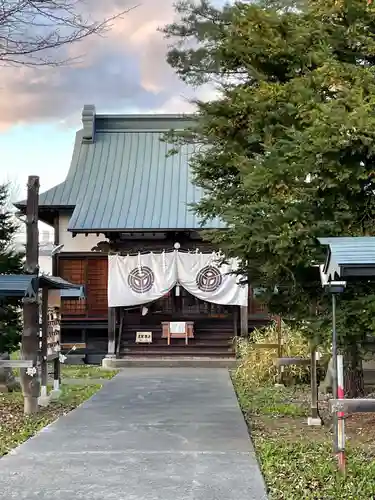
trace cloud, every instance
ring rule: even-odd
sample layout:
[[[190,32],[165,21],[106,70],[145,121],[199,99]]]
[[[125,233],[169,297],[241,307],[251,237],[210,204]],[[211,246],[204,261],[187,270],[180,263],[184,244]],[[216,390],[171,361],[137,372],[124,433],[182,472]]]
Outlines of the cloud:
[[[167,42],[156,29],[174,19],[173,0],[142,0],[139,6],[120,19],[115,21],[111,31],[106,33],[104,37],[90,37],[77,44],[64,47],[64,55],[79,58],[74,64],[56,68],[34,68],[20,67],[2,68],[2,78],[0,84],[0,128],[4,129],[17,124],[52,122],[71,123],[78,119],[84,103],[94,103],[100,112],[144,112],[165,110],[169,112],[191,111],[191,106],[187,99],[192,96],[192,91],[183,85],[166,62]],[[107,17],[134,4],[128,0],[90,0],[90,10],[95,18]]]

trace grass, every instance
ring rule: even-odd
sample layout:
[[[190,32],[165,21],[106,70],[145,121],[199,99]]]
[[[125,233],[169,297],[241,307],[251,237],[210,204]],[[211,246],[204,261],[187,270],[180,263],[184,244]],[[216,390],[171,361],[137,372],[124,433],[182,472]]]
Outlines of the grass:
[[[267,486],[270,500],[375,500],[375,416],[359,415],[347,419],[346,424],[348,439],[348,469],[346,479],[338,475],[336,461],[332,451],[332,427],[326,404],[320,403],[323,408],[322,415],[326,425],[321,428],[308,427],[306,418],[309,411],[309,389],[305,387],[295,389],[270,387],[258,388],[248,388],[238,379],[233,379],[239,402],[249,427],[260,464]]]
[[[76,379],[74,378],[85,379],[112,379],[118,372],[118,370],[110,370],[104,369],[99,366],[83,365],[61,365],[61,374],[62,378],[69,378]]]
[[[67,413],[78,406],[97,392],[101,387],[101,385],[90,384],[85,386],[62,386],[62,393],[59,400],[50,404],[48,407],[40,409],[38,414],[26,417],[23,413],[23,398],[22,393],[16,392],[4,394],[0,394],[0,457],[6,454],[11,450],[34,435],[44,427],[55,420],[60,416]]]

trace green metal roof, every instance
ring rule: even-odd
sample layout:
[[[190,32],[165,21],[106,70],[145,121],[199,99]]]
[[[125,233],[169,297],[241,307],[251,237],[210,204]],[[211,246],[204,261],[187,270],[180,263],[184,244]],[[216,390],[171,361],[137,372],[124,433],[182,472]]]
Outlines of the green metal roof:
[[[134,231],[157,230],[191,230],[203,228],[200,222],[189,205],[200,200],[203,195],[203,191],[192,184],[189,160],[194,147],[186,146],[182,147],[178,154],[166,157],[171,146],[161,140],[165,132],[171,129],[183,129],[191,122],[191,118],[175,115],[96,115],[94,106],[85,106],[82,117],[83,129],[77,132],[71,165],[66,180],[62,183],[40,195],[39,203],[41,208],[72,208],[73,212],[67,229],[73,232],[96,232],[126,230]],[[216,219],[204,228],[220,228],[224,225]]]

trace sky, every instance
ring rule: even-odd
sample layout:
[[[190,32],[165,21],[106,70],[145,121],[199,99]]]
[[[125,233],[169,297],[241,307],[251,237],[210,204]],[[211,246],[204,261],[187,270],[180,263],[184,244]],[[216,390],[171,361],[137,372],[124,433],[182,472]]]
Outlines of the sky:
[[[95,104],[98,113],[167,113],[191,111],[189,100],[193,95],[193,90],[184,86],[166,62],[167,42],[156,29],[175,19],[173,0],[140,0],[139,5],[114,23],[111,31],[100,37],[90,37],[76,44],[64,48],[65,53],[74,58],[74,63],[60,67],[29,68],[25,67],[1,67],[2,76],[0,84],[0,181],[11,181],[19,188],[14,191],[22,198],[25,193],[28,175],[40,175],[41,192],[63,181],[68,171],[76,129],[81,127],[81,113],[84,104]],[[98,19],[110,16],[122,9],[134,6],[139,0],[89,0],[92,15]]]

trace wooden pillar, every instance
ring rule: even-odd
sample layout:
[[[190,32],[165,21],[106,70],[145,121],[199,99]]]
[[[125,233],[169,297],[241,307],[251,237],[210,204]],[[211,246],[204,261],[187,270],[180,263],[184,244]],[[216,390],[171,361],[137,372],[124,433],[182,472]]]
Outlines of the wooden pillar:
[[[238,306],[234,306],[233,309],[233,319],[234,337],[236,337],[237,339],[238,333],[238,324],[239,308]]]
[[[248,306],[240,306],[240,326],[241,336],[247,336],[248,334]]]
[[[318,393],[317,374],[316,351],[316,347],[312,345],[311,350],[311,368],[310,366],[311,374],[311,417],[314,419],[319,418],[318,409]]]
[[[116,319],[116,308],[112,307],[108,309],[108,351],[106,357],[109,358],[114,358],[116,357],[115,352],[115,341]]]
[[[239,313],[240,307],[238,306],[234,306],[233,310],[233,314],[234,340],[234,351],[237,356],[238,343],[238,339],[239,327],[238,329],[239,323]]]
[[[86,353],[84,357],[84,362],[86,362],[88,357],[87,352],[87,342],[88,338],[87,336],[87,332],[86,328],[83,328],[81,334],[81,343],[83,343],[85,347],[85,351]]]
[[[119,322],[118,337],[116,349],[116,357],[120,357],[120,352],[122,340],[122,334],[123,330],[124,318],[125,312],[123,307],[122,307],[118,309]]]
[[[53,386],[53,390],[55,391],[59,391],[60,389],[61,376],[60,361],[59,357],[56,357],[53,362],[54,370],[54,374],[53,378],[54,378]]]
[[[278,358],[282,358],[283,356],[283,346],[282,329],[282,325],[281,316],[279,315],[274,318],[276,323],[277,333],[278,354]],[[278,385],[283,385],[283,380],[284,366],[280,366],[278,372]]]
[[[31,414],[37,412],[38,408],[38,401],[40,386],[37,362],[38,364],[39,340],[39,301],[38,294],[39,290],[38,267],[39,247],[38,224],[39,176],[28,176],[27,194],[26,215],[26,252],[25,273],[36,276],[33,282],[33,296],[25,298],[23,302],[23,320],[24,324],[22,337],[21,350],[21,359],[32,360],[33,365],[32,369],[21,369],[21,382],[24,398],[24,414]]]
[[[48,374],[47,351],[48,322],[48,291],[47,287],[43,287],[42,292],[42,312],[41,316],[42,324],[41,349],[41,397],[47,397]]]

